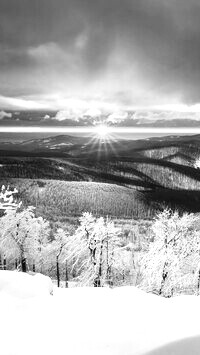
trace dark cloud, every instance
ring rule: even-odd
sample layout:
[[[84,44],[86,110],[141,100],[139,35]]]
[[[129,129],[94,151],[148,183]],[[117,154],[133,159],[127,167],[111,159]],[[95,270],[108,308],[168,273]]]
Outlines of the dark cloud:
[[[2,95],[15,96],[23,91],[31,94],[57,91],[67,95],[80,96],[85,88],[87,95],[103,95],[105,99],[121,101],[125,105],[145,104],[145,99],[159,104],[163,100],[181,101],[187,104],[199,103],[200,77],[200,4],[199,0],[70,0],[0,0],[0,90]]]

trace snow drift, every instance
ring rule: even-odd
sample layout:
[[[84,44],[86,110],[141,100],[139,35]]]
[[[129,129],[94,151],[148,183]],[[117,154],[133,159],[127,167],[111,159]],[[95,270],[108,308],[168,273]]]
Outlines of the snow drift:
[[[1,355],[56,355],[172,355],[194,355],[199,354],[200,342],[200,296],[181,296],[169,299],[146,293],[134,287],[123,287],[114,289],[104,288],[81,288],[59,289],[55,287],[53,297],[49,297],[47,293],[40,292],[41,297],[30,297],[28,293],[20,298],[18,291],[12,290],[12,297],[8,297],[8,285],[4,278],[4,286],[1,280],[0,301],[0,312],[1,316],[0,329],[1,338],[0,351]],[[26,291],[27,279],[33,277],[29,275],[20,282]],[[13,271],[13,278],[20,279],[19,275]]]
[[[17,297],[24,298],[39,296],[53,294],[53,285],[50,278],[41,274],[34,274],[30,275],[26,273],[14,271],[0,270],[0,293],[3,293],[13,297]]]

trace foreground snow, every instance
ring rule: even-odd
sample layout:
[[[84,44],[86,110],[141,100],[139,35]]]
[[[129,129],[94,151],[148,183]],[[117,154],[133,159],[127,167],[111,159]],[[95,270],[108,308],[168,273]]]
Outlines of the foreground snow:
[[[26,298],[39,296],[53,294],[53,285],[51,279],[48,277],[38,273],[30,275],[26,273],[14,271],[2,270],[0,272],[0,293],[8,296],[20,298]]]
[[[11,294],[4,285],[0,292],[0,314],[1,318],[0,327],[1,340],[0,345],[0,354],[5,355],[36,355],[51,355],[55,354],[62,355],[134,355],[138,354],[159,355],[174,355],[178,354],[185,355],[200,354],[200,297],[190,296],[182,296],[170,299],[159,298],[158,296],[147,294],[133,287],[124,287],[111,290],[107,288],[81,288],[59,289],[55,288],[53,297],[41,291],[41,296],[26,297],[16,292]]]

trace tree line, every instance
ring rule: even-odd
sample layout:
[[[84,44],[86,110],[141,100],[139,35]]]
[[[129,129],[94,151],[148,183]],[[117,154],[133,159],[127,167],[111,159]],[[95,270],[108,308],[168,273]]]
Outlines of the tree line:
[[[56,275],[58,287],[64,279],[66,288],[70,279],[80,286],[92,286],[97,287],[125,285],[137,285],[148,292],[152,292],[165,297],[170,297],[185,289],[191,293],[200,294],[200,233],[199,218],[197,214],[186,213],[180,214],[167,209],[157,214],[152,222],[152,226],[146,234],[146,238],[140,244],[140,248],[136,247],[138,235],[134,235],[131,240],[122,234],[120,229],[109,218],[97,217],[85,211],[80,218],[78,226],[73,230],[66,226],[56,228],[52,230],[50,223],[42,217],[36,216],[34,207],[25,207],[13,197],[17,193],[16,189],[11,191],[3,186],[0,193],[0,209],[2,213],[0,220],[0,269],[16,269],[25,272],[31,271],[43,273],[53,277]]]
[[[61,277],[60,266],[65,267],[65,275],[66,287],[68,282],[69,274],[81,285],[92,285],[97,287],[104,286],[106,282],[111,285],[114,284],[114,279],[125,279],[125,274],[129,272],[128,263],[132,262],[129,257],[130,253],[130,249],[128,245],[124,245],[123,239],[119,236],[119,231],[109,219],[105,219],[101,217],[97,218],[90,213],[84,213],[80,219],[78,227],[72,235],[66,230],[59,228],[52,233],[49,222],[41,217],[36,217],[35,212],[35,208],[31,206],[24,208],[21,203],[17,204],[13,199],[13,195],[17,191],[10,191],[3,186],[1,192],[1,209],[4,213],[0,219],[0,248],[1,254],[0,263],[1,268],[7,268],[7,261],[9,261],[9,265],[23,272],[31,271],[35,272],[37,271],[49,274],[54,270],[56,273],[58,286],[60,286]],[[10,198],[10,205],[8,206],[6,199],[9,194]]]

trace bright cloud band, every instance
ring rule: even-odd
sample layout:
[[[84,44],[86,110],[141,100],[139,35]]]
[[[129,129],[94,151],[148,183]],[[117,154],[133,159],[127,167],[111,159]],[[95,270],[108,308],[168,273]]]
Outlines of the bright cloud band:
[[[61,127],[43,127],[37,126],[33,127],[26,127],[28,126],[20,127],[14,126],[10,127],[4,126],[0,126],[0,133],[56,133],[93,133],[97,133],[97,127],[65,127],[59,126]],[[200,134],[200,128],[180,128],[174,127],[170,128],[153,128],[121,127],[106,127],[107,133],[118,133],[123,134],[121,133],[135,134],[139,133],[150,134],[160,133],[173,134]]]

